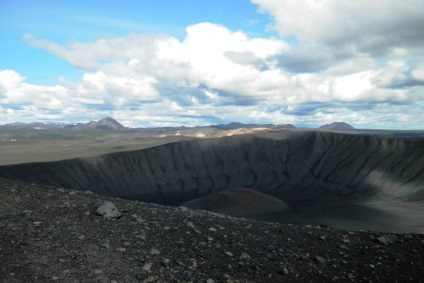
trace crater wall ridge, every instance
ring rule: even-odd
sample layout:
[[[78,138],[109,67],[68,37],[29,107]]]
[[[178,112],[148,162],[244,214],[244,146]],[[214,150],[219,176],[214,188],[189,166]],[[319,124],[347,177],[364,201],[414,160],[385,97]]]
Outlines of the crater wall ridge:
[[[322,132],[281,131],[253,135],[235,136],[216,139],[192,140],[167,144],[141,150],[108,154],[95,157],[49,162],[0,166],[0,177],[63,187],[78,190],[89,190],[102,195],[170,204],[176,204],[220,191],[244,187],[271,194],[289,201],[306,198],[314,199],[328,195],[335,195],[358,198],[393,199],[422,202],[424,198],[424,140],[418,139],[384,138]]]

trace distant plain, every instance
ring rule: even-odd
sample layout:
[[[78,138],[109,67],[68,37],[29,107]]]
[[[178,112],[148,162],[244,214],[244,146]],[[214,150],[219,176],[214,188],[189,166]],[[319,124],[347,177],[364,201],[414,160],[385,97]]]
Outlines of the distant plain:
[[[142,131],[128,130],[121,130],[117,131],[109,130],[84,129],[0,129],[0,165],[15,164],[33,162],[42,162],[89,157],[114,152],[127,151],[141,149],[167,143],[190,139],[186,137],[176,136],[159,137],[159,133],[155,134],[149,134]]]

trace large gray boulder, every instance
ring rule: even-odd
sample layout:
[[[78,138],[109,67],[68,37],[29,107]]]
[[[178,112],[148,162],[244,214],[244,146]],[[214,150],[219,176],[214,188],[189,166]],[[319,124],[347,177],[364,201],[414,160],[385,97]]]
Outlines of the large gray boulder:
[[[106,201],[104,203],[97,208],[96,213],[106,218],[117,218],[121,216],[122,215],[112,202]]]

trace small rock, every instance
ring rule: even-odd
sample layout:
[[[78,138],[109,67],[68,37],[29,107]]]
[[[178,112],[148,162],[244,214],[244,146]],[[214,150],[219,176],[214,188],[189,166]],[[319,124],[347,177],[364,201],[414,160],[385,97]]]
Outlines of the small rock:
[[[106,201],[103,204],[98,207],[96,211],[97,213],[98,214],[106,218],[118,218],[122,215],[112,202]]]
[[[231,257],[234,255],[230,252],[228,251],[224,253],[226,254],[226,255],[230,257]]]
[[[149,272],[151,270],[152,264],[153,263],[147,263],[142,267],[142,271],[143,270],[147,272]]]
[[[182,276],[187,279],[190,279],[192,277],[193,273],[191,271],[185,270],[183,271],[182,272]]]
[[[316,255],[315,260],[321,263],[325,263],[326,261],[323,257],[319,256],[317,256]]]
[[[375,240],[378,242],[382,244],[387,245],[394,243],[397,239],[397,237],[393,235],[394,236],[390,235],[384,235],[379,237]]]
[[[197,261],[195,259],[191,258],[190,260],[192,261],[192,264],[190,268],[192,269],[196,269],[197,267]]]
[[[188,210],[188,208],[183,206],[180,206],[179,209],[180,211],[187,212]]]
[[[283,274],[287,275],[289,272],[287,268],[283,268]]]
[[[268,251],[274,251],[275,249],[276,248],[272,245],[268,245],[267,250]]]
[[[240,259],[241,260],[246,260],[246,261],[251,259],[250,255],[244,252],[242,254],[241,252]]]
[[[151,249],[150,251],[150,255],[159,255],[160,253],[160,251],[156,249]]]
[[[208,279],[207,278],[206,283],[214,283],[216,282],[212,279]]]
[[[216,229],[212,227],[208,229],[210,230],[209,231],[213,232],[217,232],[217,229]]]
[[[145,269],[140,269],[136,274],[136,276],[135,277],[140,280],[144,280],[141,282],[146,282],[147,279],[146,279],[148,276],[148,271],[144,270]]]
[[[338,246],[342,249],[348,250],[349,248],[348,247],[344,245],[342,245]]]
[[[120,247],[122,248],[117,248],[117,251],[124,252],[126,251],[126,248]]]
[[[161,260],[161,264],[166,267],[169,266],[170,262],[170,259],[163,257]]]

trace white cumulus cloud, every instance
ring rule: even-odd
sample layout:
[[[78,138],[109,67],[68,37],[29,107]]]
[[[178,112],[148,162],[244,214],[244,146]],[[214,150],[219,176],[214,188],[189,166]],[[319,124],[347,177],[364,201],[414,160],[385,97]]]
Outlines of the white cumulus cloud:
[[[181,39],[168,35],[136,34],[112,38],[104,38],[89,42],[74,42],[62,45],[27,34],[24,39],[32,46],[43,49],[68,62],[83,73],[81,80],[74,82],[61,77],[53,87],[26,83],[26,78],[12,70],[0,71],[0,115],[8,120],[32,119],[81,120],[113,116],[128,126],[195,125],[234,121],[264,123],[290,123],[308,125],[317,125],[336,121],[345,121],[357,126],[386,127],[399,127],[408,118],[414,118],[414,123],[408,123],[408,127],[415,127],[424,121],[420,116],[424,102],[424,84],[422,38],[412,39],[423,32],[414,25],[422,22],[421,11],[410,7],[420,8],[424,1],[412,1],[410,6],[390,0],[384,1],[293,1],[253,0],[262,10],[271,14],[275,20],[275,27],[282,38],[249,37],[245,31],[232,31],[219,24],[203,23],[187,26],[185,38]],[[296,44],[287,39],[289,35],[299,39]],[[371,21],[371,14],[382,12]],[[392,33],[388,33],[388,26],[393,26]],[[395,9],[403,13],[394,14]]]

